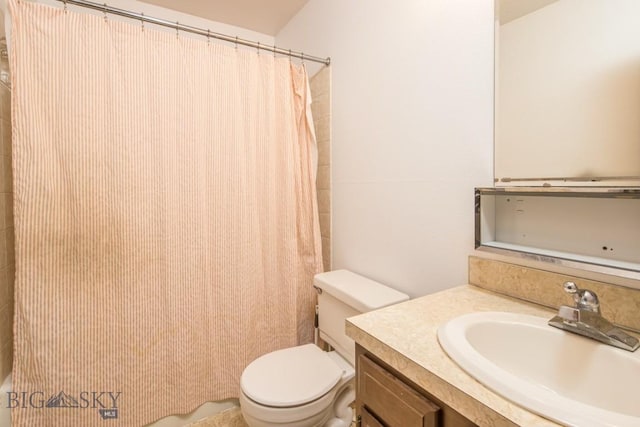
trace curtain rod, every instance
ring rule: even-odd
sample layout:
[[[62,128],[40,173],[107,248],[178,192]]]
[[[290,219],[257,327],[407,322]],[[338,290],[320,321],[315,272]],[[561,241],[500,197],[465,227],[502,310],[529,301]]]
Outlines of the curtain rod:
[[[322,58],[305,54],[302,52],[298,52],[259,43],[240,38],[219,33],[166,20],[145,15],[142,13],[137,13],[103,4],[96,3],[84,0],[56,0],[65,4],[65,8],[69,4],[100,11],[106,14],[110,14],[133,19],[175,29],[181,31],[191,33],[232,43],[268,51],[273,53],[310,61],[324,64],[329,66],[331,61],[330,57]]]

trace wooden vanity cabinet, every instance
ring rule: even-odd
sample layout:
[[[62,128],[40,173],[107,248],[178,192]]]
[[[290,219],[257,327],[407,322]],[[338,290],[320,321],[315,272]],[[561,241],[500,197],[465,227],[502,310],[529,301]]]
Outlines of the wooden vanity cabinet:
[[[360,346],[356,344],[356,415],[360,426],[365,427],[468,427],[477,426],[424,390],[417,386]]]

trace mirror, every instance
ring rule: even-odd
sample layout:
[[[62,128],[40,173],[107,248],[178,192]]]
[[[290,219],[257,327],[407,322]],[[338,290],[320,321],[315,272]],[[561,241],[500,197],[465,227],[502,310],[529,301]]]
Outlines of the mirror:
[[[496,0],[496,73],[495,174],[496,184],[513,183],[549,181],[559,180],[558,185],[628,185],[640,185],[640,0]]]

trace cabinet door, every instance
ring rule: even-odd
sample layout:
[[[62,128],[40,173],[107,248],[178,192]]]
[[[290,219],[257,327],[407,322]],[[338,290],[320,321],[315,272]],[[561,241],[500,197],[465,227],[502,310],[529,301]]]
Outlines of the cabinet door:
[[[407,385],[399,379],[364,355],[360,355],[358,359],[357,390],[362,408],[375,416],[374,421],[388,427],[438,427],[440,408]],[[370,426],[377,426],[373,422]]]
[[[372,415],[363,407],[361,410],[360,426],[363,427],[384,427],[384,425],[382,424]]]

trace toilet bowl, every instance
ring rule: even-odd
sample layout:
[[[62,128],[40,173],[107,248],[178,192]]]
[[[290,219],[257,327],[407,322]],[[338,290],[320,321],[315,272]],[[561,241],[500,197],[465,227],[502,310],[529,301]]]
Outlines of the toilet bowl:
[[[241,389],[240,404],[246,423],[252,427],[285,426],[312,427],[325,425],[330,419],[335,421],[331,425],[348,427],[352,417],[350,405],[356,396],[353,381],[355,369],[336,352],[325,352],[313,344],[275,351],[258,358],[245,369],[241,378]],[[343,418],[346,423],[338,423]]]
[[[253,361],[245,368],[240,381],[240,405],[243,416],[250,427],[349,427],[353,417],[351,405],[355,398],[354,378],[355,374],[355,344],[345,333],[345,320],[349,317],[409,299],[407,295],[344,269],[315,275],[314,285],[318,291],[318,318],[320,337],[336,351],[324,352],[313,343],[279,350],[264,355]]]

